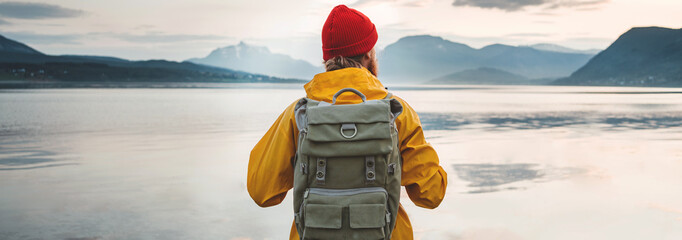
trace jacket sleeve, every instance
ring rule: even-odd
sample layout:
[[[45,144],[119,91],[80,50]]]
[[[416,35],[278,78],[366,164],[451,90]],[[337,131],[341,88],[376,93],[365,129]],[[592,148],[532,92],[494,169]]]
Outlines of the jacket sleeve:
[[[439,159],[437,154],[431,145],[425,140],[421,124],[417,114],[404,100],[396,97],[401,103],[403,107],[403,112],[397,117],[397,126],[399,134],[401,155],[403,159],[401,184],[405,187],[409,197],[417,206],[428,208],[435,208],[440,204],[444,197],[447,184],[447,174],[439,164]]]
[[[252,199],[261,207],[267,207],[276,205],[282,202],[286,195],[287,191],[293,187],[293,167],[291,161],[295,154],[296,150],[296,141],[298,133],[294,117],[294,108],[297,102],[295,102],[288,106],[284,111],[255,146],[251,152],[248,165],[247,182],[247,189]]]

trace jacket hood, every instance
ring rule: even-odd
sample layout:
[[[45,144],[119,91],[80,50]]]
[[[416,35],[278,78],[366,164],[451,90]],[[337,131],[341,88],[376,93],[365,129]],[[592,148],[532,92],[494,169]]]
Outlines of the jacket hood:
[[[370,72],[365,68],[357,68],[351,67],[322,73],[315,75],[313,79],[303,86],[309,98],[318,101],[332,102],[333,95],[343,88],[353,88],[363,93],[368,100],[373,99],[380,99],[385,97],[388,92],[379,80]],[[343,94],[337,98],[337,103],[344,104],[356,103],[361,101],[361,97],[349,92]]]

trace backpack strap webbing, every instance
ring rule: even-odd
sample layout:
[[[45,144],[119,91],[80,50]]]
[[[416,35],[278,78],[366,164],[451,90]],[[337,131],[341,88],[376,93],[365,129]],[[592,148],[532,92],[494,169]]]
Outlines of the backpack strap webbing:
[[[394,96],[393,95],[391,92],[387,92],[387,94],[385,98],[383,99],[390,99]]]

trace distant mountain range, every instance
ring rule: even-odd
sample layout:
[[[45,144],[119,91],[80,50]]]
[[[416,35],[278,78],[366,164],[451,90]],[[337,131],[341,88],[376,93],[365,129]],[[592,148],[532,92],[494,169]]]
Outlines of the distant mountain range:
[[[580,50],[569,48],[554,44],[542,43],[538,44],[537,44],[526,46],[528,47],[543,51],[545,51],[567,53],[587,54],[594,55],[600,52],[601,51],[600,49],[596,49]]]
[[[0,80],[30,80],[43,81],[96,82],[276,82],[305,82],[300,80],[280,78],[228,69],[195,64],[188,62],[176,62],[163,60],[131,61],[114,57],[92,56],[64,55],[57,56],[44,54],[22,43],[0,36]]]
[[[682,30],[656,27],[632,28],[621,36],[612,45],[595,55],[598,50],[576,50],[552,44],[539,44],[527,46],[512,46],[496,44],[477,49],[439,37],[424,35],[404,37],[379,52],[379,78],[387,84],[404,83],[457,84],[539,84],[574,85],[643,86],[682,86]],[[204,58],[195,58],[182,62],[159,60],[135,61],[105,56],[49,55],[40,52],[22,43],[0,36],[0,80],[26,80],[83,82],[87,81],[102,82],[288,82],[303,83],[324,70],[305,61],[295,59],[283,54],[272,53],[266,48],[242,43],[217,49]]]
[[[388,45],[380,54],[380,79],[393,83],[424,82],[439,77],[469,69],[476,69],[481,67],[494,68],[532,79],[541,78],[555,78],[567,76],[587,62],[594,55],[582,53],[570,53],[535,49],[546,46],[526,47],[522,46],[518,47],[500,44],[494,44],[476,50],[464,44],[449,41],[439,37],[424,35],[403,37],[395,43]]]
[[[310,80],[314,75],[324,71],[323,68],[314,66],[307,61],[294,59],[287,55],[274,53],[270,52],[268,48],[259,46],[250,45],[243,42],[238,43],[240,44],[219,48],[214,50],[207,56],[203,58],[197,58],[187,59],[188,62],[226,68],[287,78],[296,78]]]
[[[673,29],[657,27],[641,27],[631,29],[622,35],[606,49],[594,57],[585,65],[566,78],[557,80],[553,84],[562,85],[597,85],[620,86],[682,86],[682,29]]]
[[[522,76],[497,69],[483,67],[481,68],[465,70],[451,74],[426,82],[428,84],[444,84],[457,85],[461,84],[468,85],[542,85],[550,82],[554,79],[536,79],[532,80]]]

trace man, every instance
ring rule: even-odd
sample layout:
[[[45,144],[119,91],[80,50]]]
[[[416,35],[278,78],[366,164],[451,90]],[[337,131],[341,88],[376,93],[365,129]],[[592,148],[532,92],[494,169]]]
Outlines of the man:
[[[354,88],[363,93],[368,100],[385,98],[388,93],[376,76],[378,68],[374,46],[378,38],[375,26],[365,14],[340,4],[332,10],[327,19],[322,30],[323,56],[327,72],[318,74],[304,86],[308,98],[319,101],[332,102],[332,96],[342,88]],[[261,208],[280,204],[293,185],[294,171],[291,160],[296,155],[298,132],[293,110],[298,100],[285,109],[265,135],[257,144],[251,152],[248,168],[247,187],[252,198]],[[430,144],[425,141],[420,121],[415,111],[403,100],[394,96],[403,105],[403,111],[396,120],[400,145],[400,153],[403,160],[401,185],[405,186],[409,198],[418,206],[426,208],[436,208],[444,198],[447,182],[447,174],[439,164],[438,156]],[[392,239],[413,239],[413,234],[411,224],[404,209],[400,206]],[[337,97],[337,104],[359,103],[361,99],[351,94],[344,94]],[[300,239],[293,224],[289,239]]]

